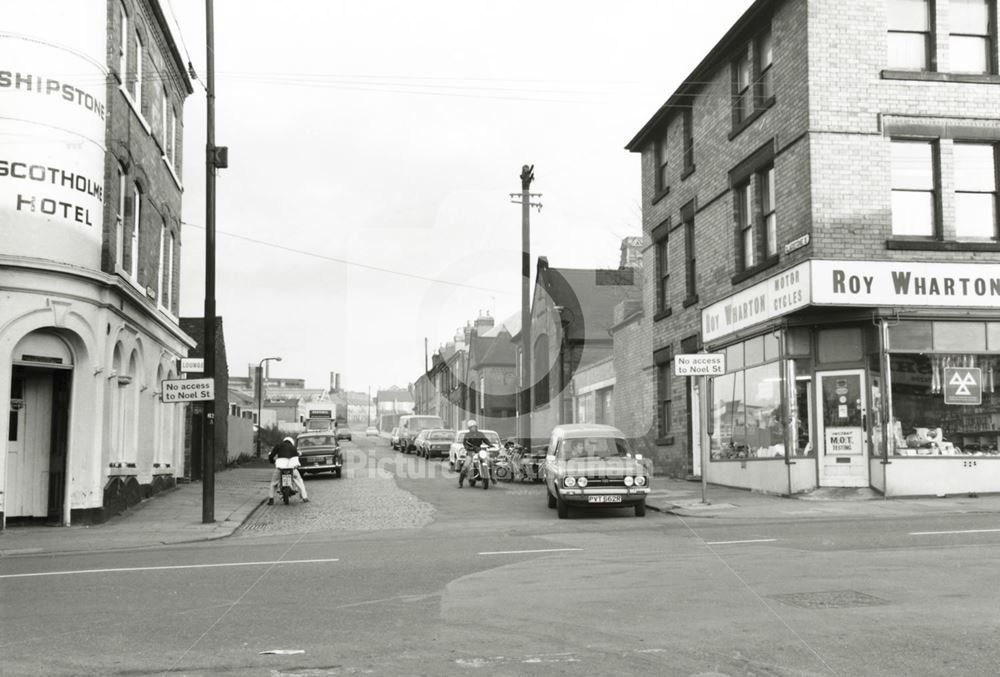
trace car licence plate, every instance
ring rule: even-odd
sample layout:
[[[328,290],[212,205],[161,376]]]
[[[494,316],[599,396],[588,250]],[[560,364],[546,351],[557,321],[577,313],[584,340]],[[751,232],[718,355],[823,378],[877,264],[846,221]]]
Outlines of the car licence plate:
[[[588,503],[622,503],[622,497],[618,495],[600,495],[596,496],[588,496]]]

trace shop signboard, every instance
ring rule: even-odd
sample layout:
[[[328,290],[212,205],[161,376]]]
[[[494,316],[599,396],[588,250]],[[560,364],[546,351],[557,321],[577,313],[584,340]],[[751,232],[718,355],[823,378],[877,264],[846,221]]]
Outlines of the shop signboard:
[[[703,341],[708,342],[735,332],[792,312],[808,305],[810,301],[810,263],[806,262],[789,269],[705,308],[702,313],[702,325]]]
[[[825,452],[827,456],[843,456],[858,455],[863,453],[863,442],[862,429],[858,427],[826,427],[824,430],[826,443]]]
[[[100,269],[103,223],[107,89],[107,4],[101,0],[17,0],[4,3],[0,51],[4,55],[0,73],[0,97],[5,101],[4,114],[0,116],[0,137],[4,138],[0,169],[0,238],[4,253],[52,260],[93,269]]]
[[[204,373],[205,369],[204,362],[204,358],[182,358],[180,361],[180,371],[183,373]]]
[[[161,400],[165,403],[197,402],[214,400],[214,379],[207,378],[205,379],[185,379],[163,380],[161,384]]]
[[[725,353],[703,353],[701,354],[682,354],[674,356],[674,376],[720,376],[725,374]]]
[[[982,405],[982,370],[978,368],[968,368],[946,367],[943,374],[944,378],[944,401],[946,405]]]
[[[994,308],[1000,305],[1000,264],[890,262],[886,261],[841,261],[813,260],[812,265],[812,303],[822,305],[901,306],[907,307],[936,306]]]

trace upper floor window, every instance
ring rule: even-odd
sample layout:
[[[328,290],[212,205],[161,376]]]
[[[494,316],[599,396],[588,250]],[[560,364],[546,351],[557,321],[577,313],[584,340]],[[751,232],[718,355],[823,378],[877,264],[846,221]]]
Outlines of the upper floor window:
[[[934,144],[930,141],[892,140],[891,145],[891,187],[892,231],[894,235],[931,237],[937,233],[937,197],[934,166]]]
[[[126,271],[131,278],[137,281],[139,266],[138,267],[141,214],[141,190],[138,184],[134,184],[132,192],[132,215],[129,239],[129,253]]]
[[[172,113],[172,108],[170,104],[168,92],[165,86],[162,90],[161,105],[161,143],[164,155],[168,160],[172,159],[172,155],[170,125],[170,117]]]
[[[775,168],[771,166],[759,174],[760,180],[760,198],[762,213],[763,232],[765,239],[765,254],[769,257],[778,256],[777,241],[777,230],[775,188]]]
[[[893,69],[926,71],[931,69],[932,24],[931,19],[931,0],[888,0],[888,66]]]
[[[733,63],[733,109],[734,123],[739,124],[748,118],[752,111],[751,90],[751,66],[749,49],[745,49]]]
[[[116,211],[115,232],[115,245],[116,249],[115,262],[116,266],[124,268],[124,225],[126,208],[127,190],[127,179],[125,169],[119,164],[117,168],[118,182],[118,202]]]
[[[764,106],[768,100],[774,96],[773,75],[773,45],[771,29],[769,28],[759,36],[755,42],[755,67],[756,71],[755,86],[757,100],[756,104],[758,108]]]
[[[119,17],[120,21],[119,42],[119,77],[122,83],[126,82],[128,67],[128,17],[124,5],[119,4]]]
[[[695,217],[692,203],[682,211],[682,217],[684,221],[685,249],[686,294],[685,305],[689,306],[697,302],[696,277],[696,257],[695,226]]]
[[[992,72],[991,8],[989,0],[950,0],[950,25],[949,44],[950,70],[954,72],[983,74]]]
[[[693,171],[695,166],[694,159],[694,141],[693,118],[693,110],[690,108],[685,108],[682,112],[682,121],[684,149],[683,159],[685,172],[689,172]]]
[[[954,143],[955,221],[956,237],[963,238],[997,239],[997,170],[996,147],[990,144],[972,143]]]
[[[657,142],[655,148],[655,161],[656,167],[655,192],[659,194],[665,191],[669,187],[668,170],[668,149],[667,134],[665,131],[662,136]]]
[[[657,280],[656,295],[656,305],[658,313],[666,312],[669,308],[668,283],[669,283],[668,240],[666,237],[655,243],[656,259]]]
[[[137,49],[136,49],[135,74],[134,89],[132,96],[138,110],[142,111],[143,77],[143,62],[144,58],[143,53],[143,45],[141,37],[137,33],[136,38]]]
[[[741,184],[734,186],[735,218],[737,227],[738,257],[738,267],[746,271],[778,256],[774,164],[752,172]]]
[[[753,224],[753,214],[751,184],[748,179],[745,183],[735,188],[736,218],[739,242],[741,247],[741,263],[743,269],[753,268],[757,264]]]

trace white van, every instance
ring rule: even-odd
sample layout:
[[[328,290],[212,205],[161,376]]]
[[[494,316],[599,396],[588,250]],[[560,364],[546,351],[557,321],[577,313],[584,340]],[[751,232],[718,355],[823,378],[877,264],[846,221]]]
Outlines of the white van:
[[[421,430],[439,428],[445,428],[441,417],[429,415],[405,415],[400,418],[399,429],[399,449],[405,453],[415,449],[414,444],[414,440]]]

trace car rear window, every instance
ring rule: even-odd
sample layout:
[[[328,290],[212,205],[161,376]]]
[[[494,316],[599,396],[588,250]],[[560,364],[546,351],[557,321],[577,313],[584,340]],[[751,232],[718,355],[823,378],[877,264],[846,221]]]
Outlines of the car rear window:
[[[454,439],[454,433],[446,431],[440,431],[428,434],[428,439],[435,440],[450,440]]]
[[[298,448],[304,448],[320,446],[331,446],[336,444],[334,436],[325,436],[320,436],[298,437],[297,444]]]

